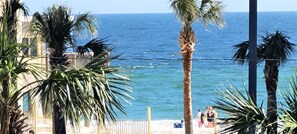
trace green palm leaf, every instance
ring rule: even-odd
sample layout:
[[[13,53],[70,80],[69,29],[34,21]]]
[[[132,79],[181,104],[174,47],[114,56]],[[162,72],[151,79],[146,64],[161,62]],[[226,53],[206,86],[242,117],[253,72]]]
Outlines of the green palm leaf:
[[[218,92],[222,97],[223,98],[218,98],[216,102],[215,100],[216,105],[215,107],[219,110],[220,110],[225,114],[228,116],[224,118],[220,118],[226,126],[220,133],[246,133],[248,132],[248,128],[254,124],[258,125],[256,133],[264,133],[269,128],[271,128],[271,124],[268,123],[268,119],[265,114],[263,110],[263,102],[260,107],[257,107],[253,102],[247,90],[245,90],[245,95],[238,89],[235,86],[231,85],[229,87],[223,86],[223,90],[219,90]]]
[[[212,23],[221,28],[221,26],[222,28],[225,24],[222,18],[223,14],[223,6],[220,1],[212,0],[201,0],[201,3],[199,7],[200,7],[198,11],[199,11],[199,18],[201,18],[206,27],[209,24],[207,23]]]
[[[110,44],[105,43],[107,42],[106,38],[100,39],[95,38],[85,44],[84,46],[79,46],[76,48],[76,52],[84,57],[87,52],[90,56],[91,54],[91,50],[93,53],[93,57],[97,57],[100,54],[105,52],[103,51],[110,51],[110,47],[109,49],[108,46]]]
[[[234,61],[238,63],[243,65],[248,59],[248,58],[249,42],[247,41],[245,41],[239,44],[234,46],[235,48],[235,52],[232,58]]]
[[[0,63],[0,116],[1,114],[0,121],[0,127],[1,125],[0,132],[2,134],[17,134],[22,133],[28,129],[28,126],[25,121],[27,119],[21,111],[18,102],[24,95],[26,90],[30,90],[30,86],[34,87],[39,84],[39,79],[42,79],[43,69],[38,64],[34,64],[35,59],[31,58],[27,58],[22,54],[22,50],[26,46],[22,44],[18,44],[16,40],[15,35],[10,33],[8,25],[6,20],[8,19],[6,15],[4,15],[1,21],[0,25],[1,29],[0,34],[0,56],[1,54]],[[23,79],[30,76],[32,81],[24,81]],[[23,80],[25,85],[17,84]]]
[[[8,33],[10,36],[15,38],[17,33],[16,32],[17,23],[18,21],[17,12],[20,11],[22,12],[24,16],[28,16],[29,15],[28,12],[29,10],[24,3],[21,2],[21,0],[4,0],[0,2],[2,3],[1,4],[0,8],[1,12],[2,15],[6,15],[6,18],[2,16],[1,15],[0,20],[2,23],[6,23],[7,29],[9,31]]]
[[[84,13],[82,14],[78,14],[77,17],[76,15],[74,20],[72,23],[73,30],[72,31],[77,33],[78,35],[81,34],[82,34],[82,31],[85,35],[89,35],[89,32],[91,32],[91,34],[95,35],[96,33],[96,19],[93,17],[88,13]]]
[[[295,44],[289,41],[287,36],[286,36],[282,33],[278,31],[275,32],[277,33],[272,34],[268,33],[267,35],[262,37],[263,43],[258,46],[258,58],[261,60],[272,60],[276,62],[280,65],[281,65],[287,61],[289,56],[296,50],[294,48]]]
[[[280,107],[281,114],[279,118],[282,123],[282,128],[284,132],[290,133],[294,134],[297,133],[297,77],[297,71],[295,71],[295,77],[292,77],[290,81],[289,80],[291,91],[287,90],[286,92],[282,92],[281,95],[284,101],[284,103],[281,103],[281,109]]]
[[[116,110],[118,110],[123,113],[125,113],[125,111],[121,101],[119,100],[130,100],[133,98],[129,95],[131,91],[127,83],[130,80],[126,77],[118,74],[119,69],[114,67],[103,67],[102,62],[96,62],[100,59],[106,60],[107,57],[98,57],[82,68],[63,71],[59,68],[55,68],[51,73],[47,80],[42,84],[33,92],[33,96],[39,95],[43,106],[48,106],[45,104],[53,104],[53,99],[55,99],[59,105],[63,112],[65,117],[72,122],[74,126],[78,125],[81,115],[84,115],[87,119],[91,119],[90,115],[90,111],[97,118],[100,123],[104,123],[108,120],[116,120],[117,115]],[[107,72],[104,70],[108,70]]]
[[[219,27],[223,27],[225,24],[222,18],[223,8],[221,2],[213,0],[200,0],[202,1],[194,0],[170,0],[171,4],[171,6],[177,17],[183,24],[184,29],[185,28],[189,28],[194,21],[203,21],[203,24],[208,25],[208,23],[212,23]]]
[[[173,10],[177,16],[178,19],[183,22],[183,25],[190,26],[193,21],[197,20],[199,16],[198,17],[199,9],[196,3],[196,0],[170,0],[171,4],[171,6]]]

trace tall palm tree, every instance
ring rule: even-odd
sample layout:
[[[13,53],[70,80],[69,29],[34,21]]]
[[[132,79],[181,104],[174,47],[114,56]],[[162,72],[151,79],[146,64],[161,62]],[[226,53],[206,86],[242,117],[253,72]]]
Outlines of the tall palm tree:
[[[37,35],[37,34],[41,35],[42,40],[47,44],[48,50],[50,53],[50,58],[49,62],[51,66],[52,71],[58,67],[64,71],[66,70],[69,63],[65,54],[66,48],[74,45],[74,38],[72,35],[73,33],[86,32],[90,31],[95,33],[95,28],[93,24],[93,21],[89,14],[86,13],[77,15],[73,20],[71,17],[71,11],[67,7],[55,5],[49,8],[42,14],[38,12],[34,13],[31,27],[31,32]],[[58,103],[54,101],[53,106],[54,114],[53,118],[55,133],[66,133],[65,122],[65,118],[63,118],[61,109]]]
[[[1,31],[0,32],[0,51],[1,55],[0,62],[0,82],[0,93],[1,91],[0,100],[0,110],[1,116],[0,127],[1,125],[0,132],[2,134],[17,134],[22,133],[28,128],[25,120],[27,119],[22,112],[19,105],[18,106],[18,102],[24,95],[24,90],[29,85],[22,87],[17,87],[17,81],[19,80],[20,76],[26,74],[32,74],[36,80],[37,76],[42,73],[38,67],[29,62],[32,60],[25,59],[21,52],[21,51],[25,46],[17,43],[17,37],[16,33],[17,29],[18,16],[17,12],[22,11],[24,16],[28,15],[28,10],[24,3],[20,2],[20,0],[5,0],[1,2],[1,7],[0,27]]]
[[[21,53],[25,45],[18,44],[15,37],[10,33],[12,29],[8,29],[7,24],[7,19],[9,15],[4,14],[0,24],[0,52],[1,54],[0,61],[0,116],[1,114],[0,121],[0,134],[18,134],[23,133],[28,125],[25,122],[26,118],[21,111],[20,107],[17,103],[24,95],[24,91],[31,85],[38,84],[38,80],[43,76],[39,75],[44,73],[41,68],[37,65],[29,62],[33,59],[26,59],[24,55]],[[31,75],[35,79],[32,83],[28,83],[28,84],[22,87],[17,86],[18,82],[23,74],[26,78],[26,76]]]
[[[264,71],[265,80],[268,99],[267,97],[267,115],[269,118],[269,123],[274,123],[272,129],[274,130],[267,130],[270,132],[274,131],[272,132],[276,133],[277,131],[277,102],[276,93],[278,81],[279,70],[279,66],[284,64],[288,59],[288,58],[294,50],[294,48],[295,44],[289,42],[288,37],[278,31],[275,32],[277,33],[271,34],[266,34],[268,35],[262,37],[263,44],[258,45],[257,50],[257,57],[258,63],[265,62]],[[240,44],[236,45],[235,44],[236,51],[233,57],[234,60],[241,64],[245,63],[247,61],[248,55],[249,43],[250,42],[246,41]]]
[[[20,57],[18,61],[16,58],[20,51],[18,50],[23,48],[22,44],[17,44],[17,38],[16,34],[17,28],[18,16],[17,12],[22,11],[24,16],[28,15],[28,9],[25,4],[17,0],[5,0],[1,2],[1,15],[0,19],[1,27],[1,64],[1,96],[1,113],[2,117],[0,127],[1,125],[1,133],[20,133],[24,130],[19,128],[26,124],[24,122],[26,118],[22,119],[23,115],[17,101],[23,97],[23,90],[18,90],[16,87],[16,81],[19,77],[15,76],[11,76],[11,74],[21,74],[28,73],[30,69],[25,72],[26,66],[30,60],[25,61],[24,57]],[[17,124],[18,121],[20,126],[12,125],[13,124]],[[15,58],[6,58],[11,56]],[[9,62],[11,66],[7,66]],[[22,65],[26,65],[23,68]],[[16,67],[16,69],[11,69]],[[2,36],[6,35],[7,37]]]
[[[26,16],[30,15],[28,13],[29,10],[26,5],[19,0],[3,0],[1,4],[2,4],[1,7],[2,11],[1,9],[2,14],[3,14],[7,15],[7,19],[6,17],[5,21],[3,17],[0,17],[1,23],[6,23],[6,26],[8,30],[8,33],[7,33],[10,38],[14,38],[14,40],[18,40],[17,34],[17,30],[21,31],[23,29],[18,29],[21,27],[18,27],[18,21],[19,23],[18,17],[22,16]],[[30,109],[30,103],[29,105],[29,111]],[[23,14],[21,14],[17,13],[19,12]],[[26,47],[23,48],[26,49]]]
[[[222,13],[223,8],[220,1],[212,0],[200,0],[202,1],[194,0],[170,0],[171,6],[177,17],[181,21],[182,25],[182,29],[180,33],[179,40],[180,45],[183,59],[184,79],[184,108],[185,130],[186,134],[193,133],[192,120],[192,110],[191,87],[191,80],[192,58],[192,54],[194,50],[196,39],[195,34],[192,28],[192,24],[196,21],[201,21],[207,26],[210,22],[220,27],[224,26],[224,22],[222,19]]]
[[[41,36],[42,40],[46,43],[50,53],[50,58],[51,72],[49,76],[33,93],[33,96],[40,95],[42,105],[46,110],[49,103],[52,105],[54,111],[53,120],[54,134],[66,134],[65,122],[67,118],[74,126],[78,124],[81,115],[84,115],[85,119],[90,119],[89,115],[95,115],[99,123],[104,123],[106,119],[116,120],[116,115],[115,108],[124,113],[124,109],[119,98],[130,99],[129,93],[130,91],[127,84],[128,78],[118,74],[119,69],[114,67],[107,67],[102,64],[114,58],[104,57],[106,53],[100,55],[85,66],[77,69],[70,69],[69,65],[68,58],[65,54],[66,48],[75,46],[75,37],[81,33],[92,33],[96,32],[95,25],[95,21],[88,13],[76,15],[73,19],[70,11],[67,7],[54,5],[53,7],[47,9],[47,11],[42,14],[35,12],[31,25],[31,32]],[[94,96],[98,96],[100,97],[94,100]]]

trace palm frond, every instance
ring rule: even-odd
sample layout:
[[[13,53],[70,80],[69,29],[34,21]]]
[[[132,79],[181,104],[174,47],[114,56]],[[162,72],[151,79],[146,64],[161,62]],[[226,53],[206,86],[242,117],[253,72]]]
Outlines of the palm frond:
[[[281,65],[286,62],[287,62],[288,58],[295,50],[294,46],[296,46],[295,44],[289,41],[287,36],[282,33],[278,31],[275,31],[277,32],[273,34],[269,33],[268,32],[266,36],[262,36],[262,40],[263,42],[259,47],[259,58],[261,58],[261,60],[272,60],[276,62],[280,65]]]
[[[283,126],[282,127],[283,131],[289,133],[296,133],[297,131],[297,72],[295,69],[295,73],[294,77],[291,78],[289,82],[291,91],[288,90],[285,92],[280,93],[284,101],[284,103],[281,103],[281,109],[280,107],[281,113],[280,119],[281,121]]]
[[[237,45],[234,45],[235,50],[234,50],[235,52],[232,58],[234,61],[242,65],[246,62],[247,62],[249,53],[249,41],[245,41]]]
[[[24,3],[23,3],[19,0],[3,0],[5,1],[1,1],[1,9],[2,15],[7,15],[7,19],[5,19],[5,20],[6,21],[1,23],[6,23],[9,31],[10,31],[9,34],[11,35],[15,35],[16,33],[16,29],[18,20],[17,15],[17,11],[21,11],[22,12],[24,16],[28,16],[28,12],[29,10]],[[1,17],[0,21],[2,21],[4,20],[3,17]]]
[[[255,124],[256,124],[260,127],[257,128],[257,132],[260,133],[266,132],[265,131],[272,126],[268,123],[268,119],[263,109],[262,105],[259,107],[253,102],[247,90],[245,91],[247,95],[245,95],[238,89],[235,86],[231,85],[229,87],[223,86],[223,89],[218,91],[218,92],[222,97],[223,98],[218,98],[216,102],[215,100],[216,105],[215,107],[219,110],[220,110],[225,114],[228,116],[224,118],[222,118],[223,122],[226,126],[226,128],[219,133],[247,133],[249,127]]]
[[[170,8],[171,7],[175,13],[178,19],[182,22],[185,27],[189,27],[192,23],[193,21],[197,20],[199,16],[198,15],[199,9],[196,3],[196,0],[170,0],[171,4]]]
[[[10,1],[11,12],[13,12],[10,14],[16,14],[18,10],[21,10],[22,11],[24,16],[28,16],[29,14],[29,10],[27,6],[26,7],[25,3],[23,3],[19,0],[9,0]],[[9,1],[7,0],[5,0],[7,1]]]
[[[22,91],[18,90],[14,90],[14,92],[11,92],[9,96],[11,97],[7,98],[3,98],[2,94],[0,97],[0,115],[1,113],[0,121],[1,119],[0,124],[2,127],[0,130],[1,133],[4,134],[19,134],[24,132],[29,129],[28,125],[26,122],[26,121],[28,118],[29,117],[25,117],[21,110],[19,106],[17,107],[15,106],[20,98],[18,97],[20,96]],[[7,125],[6,122],[9,122]]]
[[[103,53],[103,52],[108,50],[108,45],[110,45],[105,42],[107,42],[107,38],[99,39],[95,38],[93,39],[84,45],[82,46],[78,46],[76,50],[77,53],[83,56],[87,53],[90,54],[90,49],[93,53],[93,57],[97,57],[99,54]]]
[[[199,19],[200,17],[207,28],[208,23],[212,23],[221,28],[224,27],[225,23],[222,16],[223,16],[223,8],[224,8],[221,2],[222,1],[212,0],[202,0],[200,5],[199,8]]]
[[[22,85],[17,86],[20,79],[22,75],[27,76],[31,75],[37,79],[41,78],[42,71],[40,71],[39,65],[35,65],[31,61],[35,59],[30,59],[26,58],[21,54],[24,45],[18,44],[14,34],[10,34],[6,23],[5,23],[1,23],[0,41],[1,46],[0,47],[1,56],[0,61],[0,93],[0,126],[1,126],[0,131],[1,134],[12,134],[23,133],[23,131],[27,130],[27,125],[25,121],[27,119],[24,115],[19,108],[18,102],[24,95],[24,90],[30,90],[28,85],[21,87]],[[33,86],[37,86],[39,82],[31,82]],[[4,22],[8,17],[5,15],[3,16]]]
[[[51,73],[47,80],[45,81],[37,88],[32,92],[33,96],[40,95],[40,100],[43,106],[49,106],[46,104],[53,104],[53,98],[57,101],[65,117],[72,122],[74,126],[77,126],[81,115],[85,116],[86,120],[90,119],[91,113],[98,119],[100,123],[105,123],[106,120],[116,120],[117,114],[117,110],[125,114],[125,111],[121,100],[128,100],[133,98],[129,95],[131,91],[127,83],[129,80],[128,78],[119,74],[119,70],[118,68],[102,65],[106,62],[98,62],[98,60],[104,60],[109,57],[98,57],[93,61],[82,68],[63,71],[57,66]]]
[[[30,33],[34,35],[36,38],[38,34],[41,34],[48,35],[47,33],[50,31],[46,30],[42,30],[44,29],[48,29],[48,25],[46,25],[46,23],[43,18],[41,14],[39,12],[35,12],[33,15],[33,18],[30,24]],[[46,41],[45,38],[41,38],[45,40],[42,41]]]
[[[37,30],[37,32],[48,45],[50,54],[50,62],[52,70],[47,79],[43,81],[40,85],[30,92],[33,96],[40,96],[39,100],[44,109],[48,109],[48,106],[55,106],[55,114],[57,111],[62,113],[60,119],[70,120],[73,126],[77,125],[82,114],[88,121],[92,113],[99,121],[99,123],[103,123],[107,120],[115,120],[117,115],[117,111],[124,112],[124,108],[121,102],[122,98],[127,101],[130,97],[130,90],[128,85],[129,79],[119,74],[119,68],[106,66],[107,62],[117,57],[109,57],[105,55],[110,51],[108,50],[101,52],[101,45],[105,43],[104,40],[93,39],[83,47],[79,48],[79,52],[88,52],[88,49],[93,50],[95,58],[89,63],[81,68],[71,69],[67,66],[67,61],[68,57],[64,54],[68,44],[72,48],[75,44],[75,33],[81,34],[83,32],[95,32],[95,23],[91,15],[87,13],[72,17],[70,11],[67,7],[59,6],[54,6],[48,9],[44,14],[35,13],[32,25],[32,31]],[[60,116],[58,112],[56,115]]]
[[[48,47],[58,50],[61,49],[66,49],[66,45],[68,45],[73,44],[73,40],[71,34],[72,22],[70,16],[71,18],[71,13],[68,9],[67,7],[54,5],[53,7],[47,9],[47,11],[42,14],[41,14],[37,12],[34,14],[33,19],[31,23],[31,32],[42,35],[40,37],[46,42],[48,43]]]
[[[79,14],[75,17],[74,21],[75,20],[72,24],[73,30],[73,32],[76,32],[79,36],[79,34],[86,33],[82,35],[89,35],[90,32],[93,35],[95,35],[97,31],[96,30],[97,26],[96,25],[96,19],[88,13],[82,13],[84,14]]]

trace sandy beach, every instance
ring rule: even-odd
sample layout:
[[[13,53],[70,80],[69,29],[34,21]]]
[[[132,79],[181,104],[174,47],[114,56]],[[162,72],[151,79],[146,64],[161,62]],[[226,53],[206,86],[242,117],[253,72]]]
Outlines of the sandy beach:
[[[129,120],[127,121],[119,121],[114,123],[110,123],[106,125],[106,127],[100,130],[98,130],[98,128],[96,124],[96,122],[92,122],[89,127],[83,127],[84,123],[82,120],[80,129],[75,131],[68,123],[67,129],[67,133],[70,134],[123,134],[143,134],[148,133],[148,126],[147,121],[137,121]],[[152,120],[151,123],[151,134],[184,134],[184,128],[174,128],[174,123],[179,122],[181,121],[179,120]],[[38,118],[37,126],[37,130],[36,134],[51,134],[52,132],[51,124],[52,124],[50,119]],[[194,133],[205,134],[212,134],[216,133],[214,128],[198,128],[198,126],[196,120],[193,120],[193,129]],[[34,130],[32,121],[28,123],[30,123],[30,127]],[[217,130],[219,130],[218,126]]]
[[[152,121],[152,127],[151,125],[152,130],[152,134],[184,134],[184,127],[182,128],[174,128],[174,123],[179,122],[181,121],[179,120],[154,120],[156,121]],[[198,128],[197,120],[193,120],[193,129],[194,133],[199,134],[214,134],[214,128]]]

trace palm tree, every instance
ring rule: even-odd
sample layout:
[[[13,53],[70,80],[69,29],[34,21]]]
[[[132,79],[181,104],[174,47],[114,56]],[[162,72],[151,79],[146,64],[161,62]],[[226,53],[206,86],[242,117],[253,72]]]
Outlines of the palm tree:
[[[90,62],[84,66],[80,68],[76,69],[69,69],[63,70],[63,67],[58,66],[54,69],[52,71],[47,79],[34,90],[32,90],[32,96],[40,96],[40,100],[41,104],[46,111],[49,105],[58,104],[61,114],[60,118],[64,118],[64,120],[69,120],[74,127],[78,127],[80,119],[82,115],[85,117],[85,120],[90,120],[92,115],[97,119],[98,123],[105,124],[106,120],[110,120],[115,121],[117,115],[115,110],[118,109],[120,112],[125,113],[124,108],[121,102],[120,98],[124,99],[125,101],[129,101],[131,98],[129,94],[131,92],[127,82],[130,80],[119,73],[119,68],[110,66],[106,67],[105,63],[117,57],[110,58],[105,56],[108,53],[103,53]],[[56,134],[66,133],[66,131],[62,130],[56,130]],[[59,129],[65,129],[65,126],[61,126],[63,127]]]
[[[181,21],[182,25],[182,29],[180,33],[179,40],[180,45],[183,59],[184,79],[183,84],[184,82],[184,108],[185,130],[186,134],[193,133],[192,120],[192,111],[191,88],[191,80],[192,58],[192,53],[193,53],[196,40],[194,31],[192,29],[192,24],[196,21],[201,21],[207,26],[209,22],[221,27],[225,25],[222,19],[222,12],[223,8],[220,1],[212,0],[202,0],[198,2],[197,0],[171,0],[171,6],[177,17]]]
[[[11,38],[15,38],[11,40],[16,40],[16,31],[17,25],[16,25],[18,20],[17,19],[17,11],[21,10],[22,12],[23,10],[24,15],[28,15],[28,10],[24,3],[22,3],[18,0],[6,0],[2,2],[1,8],[1,12],[3,16],[0,19],[2,25],[1,26],[6,28],[2,30],[8,29],[7,33],[10,39]],[[2,84],[4,89],[8,86],[6,81],[5,80]],[[3,57],[6,57],[5,53],[1,53],[2,58]],[[2,31],[2,33],[5,33],[5,31]]]
[[[17,30],[21,31],[23,29],[18,29],[18,21],[19,23],[18,17],[21,16],[26,16],[30,15],[28,13],[29,10],[26,5],[19,0],[5,0],[1,2],[2,6],[1,4],[2,11],[1,9],[2,13],[3,14],[7,15],[7,16],[6,20],[2,20],[5,18],[1,17],[0,16],[1,23],[6,23],[6,26],[8,30],[8,33],[7,33],[10,38],[14,38],[14,40],[17,40]],[[29,111],[31,110],[30,107],[30,102],[29,105]],[[23,14],[18,14],[18,12],[19,11]],[[26,49],[26,48],[27,47],[23,48]],[[17,105],[17,102],[16,103]]]
[[[0,112],[1,115],[0,120],[0,134],[19,134],[23,132],[28,129],[28,125],[25,122],[26,118],[22,112],[17,102],[24,96],[24,92],[30,85],[34,86],[34,85],[38,84],[38,80],[43,76],[40,75],[44,73],[41,68],[37,65],[29,62],[33,59],[26,59],[24,55],[22,55],[22,49],[26,46],[17,43],[16,39],[8,28],[7,23],[7,17],[8,15],[4,14],[0,24],[0,51],[1,55],[0,62]],[[28,83],[28,84],[22,87],[18,87],[17,84],[22,75],[28,76],[29,75],[33,76],[34,79],[32,83]]]
[[[25,59],[21,52],[21,51],[25,46],[17,43],[17,38],[16,33],[18,20],[17,11],[21,10],[23,13],[23,15],[28,15],[28,10],[24,3],[22,3],[18,0],[6,0],[1,2],[1,13],[2,15],[0,19],[0,45],[0,51],[1,55],[0,62],[0,93],[1,91],[0,100],[0,114],[1,112],[0,127],[1,125],[0,132],[2,134],[18,134],[22,133],[28,129],[26,122],[27,117],[25,117],[17,102],[24,96],[24,89],[28,89],[28,86],[36,82],[34,82],[23,87],[18,87],[17,82],[20,78],[21,75],[27,75],[29,74],[34,76],[35,80],[41,77],[38,75],[43,73],[37,66],[29,62],[33,59]]]
[[[274,123],[272,129],[274,130],[267,130],[270,132],[277,132],[277,103],[276,94],[278,79],[279,70],[279,66],[284,64],[288,59],[290,55],[294,50],[294,46],[296,45],[288,41],[288,37],[278,31],[277,30],[275,34],[266,34],[268,35],[262,37],[263,43],[257,47],[257,57],[258,63],[265,62],[264,72],[267,94],[268,95],[267,102],[267,115],[269,118],[269,123]],[[246,41],[240,44],[236,45],[235,44],[236,51],[233,57],[234,60],[241,64],[245,63],[247,61],[248,55],[249,43],[250,42]]]
[[[93,33],[95,30],[92,19],[88,13],[76,15],[75,19],[71,19],[71,14],[70,10],[66,7],[62,6],[56,6],[56,5],[51,8],[48,8],[47,11],[42,14],[38,12],[34,13],[31,27],[31,32],[37,35],[38,33],[46,44],[50,53],[50,58],[49,62],[51,66],[52,71],[58,67],[64,71],[66,70],[69,63],[67,60],[67,56],[64,54],[67,48],[74,45],[74,38],[71,34],[75,32],[79,33],[80,32],[84,32],[89,30]],[[53,106],[54,114],[53,118],[55,133],[66,133],[65,122],[65,118],[63,118],[61,108],[57,102],[53,102]]]
[[[106,53],[99,54],[96,58],[86,65],[77,69],[70,69],[69,65],[68,58],[65,54],[66,48],[75,46],[74,36],[83,32],[87,33],[96,33],[95,24],[95,20],[87,13],[78,15],[73,18],[72,19],[70,10],[66,7],[62,6],[54,6],[47,9],[47,11],[42,14],[35,12],[31,25],[31,31],[37,35],[41,35],[42,40],[46,43],[50,53],[50,58],[51,72],[49,76],[32,94],[35,96],[40,95],[42,105],[46,110],[49,103],[52,105],[54,111],[53,120],[54,134],[66,134],[65,123],[66,119],[71,121],[73,126],[77,125],[82,114],[86,120],[91,118],[89,115],[95,115],[99,123],[104,123],[106,119],[116,120],[116,115],[115,108],[124,113],[124,108],[121,103],[120,98],[122,98],[126,100],[131,98],[129,95],[130,90],[127,84],[128,78],[118,74],[119,68],[109,66],[107,67],[103,64],[117,57],[110,58],[105,56]],[[99,98],[95,98],[94,96],[99,96]]]

